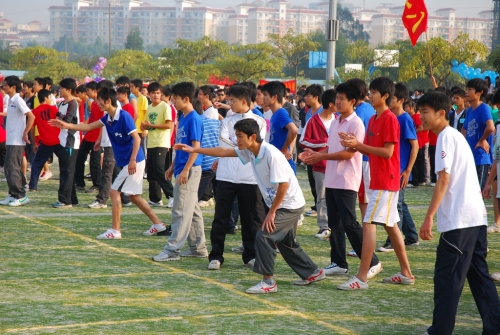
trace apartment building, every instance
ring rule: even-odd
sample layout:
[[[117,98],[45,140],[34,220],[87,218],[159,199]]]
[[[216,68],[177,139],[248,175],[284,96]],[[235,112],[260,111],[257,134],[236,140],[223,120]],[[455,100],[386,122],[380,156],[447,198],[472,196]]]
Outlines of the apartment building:
[[[42,26],[41,22],[35,20],[25,24],[15,24],[10,20],[4,17],[3,13],[0,11],[0,39],[6,42],[12,49],[16,49],[22,46],[26,46],[31,41],[36,41],[40,45],[48,45],[50,42],[50,35],[48,29]]]

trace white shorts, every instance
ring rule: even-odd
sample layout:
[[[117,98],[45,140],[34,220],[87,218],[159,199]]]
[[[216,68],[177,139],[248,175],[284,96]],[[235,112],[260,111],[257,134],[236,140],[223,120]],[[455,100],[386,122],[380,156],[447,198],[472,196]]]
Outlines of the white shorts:
[[[362,164],[362,184],[360,188],[359,195],[359,202],[362,203],[367,204],[369,201],[372,191],[369,186],[370,186],[370,166],[369,161],[363,161]]]
[[[116,178],[111,187],[111,189],[119,191],[124,193],[128,195],[138,195],[142,194],[143,188],[143,177],[145,166],[145,159],[143,161],[136,163],[136,172],[132,175],[129,174],[128,169],[128,165],[122,168],[122,169]]]
[[[392,227],[400,220],[399,214],[397,208],[399,193],[399,191],[371,190],[371,193],[366,212],[363,222],[368,223],[380,224],[385,226]]]

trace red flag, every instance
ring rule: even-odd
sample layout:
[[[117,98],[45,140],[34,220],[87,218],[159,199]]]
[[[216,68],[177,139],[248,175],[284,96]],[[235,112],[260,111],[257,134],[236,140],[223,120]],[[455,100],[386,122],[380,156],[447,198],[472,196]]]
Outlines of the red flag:
[[[406,0],[405,7],[403,13],[402,20],[404,25],[408,32],[411,41],[413,46],[415,46],[419,37],[423,33],[427,30],[428,20],[428,12],[424,0]]]

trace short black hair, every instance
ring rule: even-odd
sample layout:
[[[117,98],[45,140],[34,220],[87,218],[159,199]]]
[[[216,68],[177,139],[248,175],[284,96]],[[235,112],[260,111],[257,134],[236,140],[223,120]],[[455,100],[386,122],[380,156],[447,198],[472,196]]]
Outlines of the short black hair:
[[[98,91],[102,89],[103,88],[109,88],[113,89],[114,87],[113,83],[109,80],[103,80],[99,82],[98,82],[96,86],[96,88]]]
[[[465,98],[465,91],[463,89],[459,88],[458,88],[454,90],[453,91],[453,95],[458,95],[463,98]]]
[[[445,111],[445,116],[448,121],[448,112],[451,108],[450,98],[445,94],[441,92],[437,91],[432,91],[425,94],[418,100],[417,105],[417,109],[426,106],[432,108],[436,112],[443,110]]]
[[[412,100],[408,100],[410,101],[405,101],[403,105],[405,109],[407,107],[414,108],[416,107],[416,103]]]
[[[45,78],[41,77],[37,77],[33,79],[35,80],[33,81],[35,81],[44,88],[46,87],[47,82]]]
[[[121,76],[117,78],[115,82],[117,86],[118,85],[129,85],[130,83],[130,79],[126,76]]]
[[[172,87],[172,94],[178,96],[182,98],[186,98],[187,97],[190,102],[192,102],[194,98],[195,90],[196,90],[195,85],[191,82],[180,82]]]
[[[140,89],[141,89],[143,85],[143,81],[140,79],[134,79],[130,81],[130,85],[131,84]]]
[[[23,86],[25,86],[29,88],[30,89],[34,88],[33,87],[33,81],[24,81],[23,84]]]
[[[495,105],[500,103],[500,90],[497,90],[493,96],[492,100],[492,104]]]
[[[321,97],[321,102],[324,109],[328,109],[329,108],[329,104],[331,103],[335,104],[335,103],[337,92],[335,89],[329,89],[325,91],[324,91]],[[299,102],[304,101],[303,99],[300,99]]]
[[[163,95],[167,97],[171,97],[172,93],[172,91],[169,85],[164,85],[166,86],[163,86],[161,90]]]
[[[314,97],[318,97],[318,101],[322,101],[321,98],[323,91],[324,91],[322,86],[318,84],[313,84],[307,87],[304,95],[308,95],[309,94]]]
[[[86,89],[86,85],[82,85],[84,84],[77,86],[76,91],[76,93],[85,93]]]
[[[51,93],[49,90],[45,89],[41,89],[37,94],[38,99],[40,104],[42,104],[45,100],[46,98],[50,97]]]
[[[248,118],[239,121],[235,123],[234,128],[235,131],[237,131],[241,132],[245,134],[249,137],[253,135],[256,135],[256,142],[258,143],[262,143],[262,139],[260,135],[260,131],[258,123],[254,119]]]
[[[370,83],[369,88],[370,90],[374,90],[378,92],[383,96],[388,93],[388,96],[386,100],[386,104],[389,105],[391,101],[395,91],[395,86],[393,82],[390,78],[386,77],[380,77],[376,78]]]
[[[147,88],[149,94],[150,93],[158,91],[161,91],[162,85],[160,83],[156,82],[153,82],[149,84]]]
[[[249,107],[251,103],[251,97],[250,90],[247,86],[240,84],[235,84],[237,85],[232,85],[229,89],[227,93],[228,97],[229,95],[233,96],[238,99],[245,99],[246,102]]]
[[[364,80],[357,78],[353,78],[346,81],[349,82],[353,84],[358,87],[359,92],[360,90],[360,95],[357,100],[360,101],[358,100],[364,101],[367,95],[368,95],[368,91],[367,86]]]
[[[487,94],[485,98],[486,103],[488,104],[492,104],[493,99],[494,95],[495,94]]]
[[[404,84],[400,83],[396,83],[398,84],[395,84],[395,88],[394,95],[398,101],[402,99],[406,100],[405,101],[409,100],[409,93],[407,88]]]
[[[110,100],[113,107],[117,107],[117,96],[116,91],[112,88],[106,87],[102,87],[99,91],[97,97],[101,99],[105,102],[109,99]]]
[[[267,83],[262,87],[261,91],[263,92],[267,92],[271,97],[276,96],[277,96],[277,100],[279,104],[282,104],[283,98],[285,95],[285,88],[284,84],[278,81],[272,81]]]
[[[68,90],[73,94],[75,93],[77,86],[76,81],[72,78],[65,78],[59,82],[59,86]]]
[[[215,90],[213,86],[209,85],[206,85],[202,86],[198,89],[202,91],[204,95],[208,95],[210,100],[214,98],[215,96]]]
[[[8,76],[4,78],[5,83],[10,87],[15,87],[16,89],[16,93],[17,93],[21,92],[22,86],[19,77],[15,76]]]
[[[85,88],[87,89],[94,90],[92,91],[97,90],[97,82],[93,81],[90,82],[86,84],[85,83]]]
[[[482,79],[478,78],[476,78],[469,80],[466,84],[466,88],[472,88],[474,89],[476,93],[481,92],[481,97],[480,95],[481,100],[488,92],[488,88],[489,89],[486,82]]]
[[[129,95],[130,97],[130,88],[127,86],[122,86],[116,89],[117,93],[124,94],[126,94],[128,98]]]
[[[247,81],[246,82],[242,82],[238,84],[241,85],[245,86],[249,89],[251,102],[255,102],[256,100],[257,91],[257,87],[254,82]]]
[[[195,98],[192,100],[192,104],[194,109],[199,115],[203,115],[203,107],[202,103],[199,99]]]
[[[350,100],[356,100],[356,103],[360,98],[360,92],[358,87],[355,83],[348,80],[344,83],[339,84],[336,88],[337,94],[341,93],[345,94],[347,99]]]
[[[51,77],[46,77],[44,78],[45,80],[45,86],[51,86],[53,85],[53,81]]]

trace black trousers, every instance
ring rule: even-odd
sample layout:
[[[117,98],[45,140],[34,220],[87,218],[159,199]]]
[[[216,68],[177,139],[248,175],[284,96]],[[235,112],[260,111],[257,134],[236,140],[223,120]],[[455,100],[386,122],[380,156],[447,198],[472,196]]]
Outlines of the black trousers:
[[[500,303],[496,288],[488,272],[488,266],[486,261],[487,249],[487,227],[484,225],[476,227],[452,230],[441,234],[437,250],[434,277],[434,306],[432,326],[428,330],[429,335],[452,335],[454,327],[457,308],[466,278],[483,322],[483,335],[500,334]]]
[[[65,148],[60,145],[55,147],[54,152],[59,159],[60,177],[60,184],[58,192],[58,201],[68,205],[71,204],[78,204],[78,199],[76,195],[75,187],[74,182],[75,166],[78,153],[78,149]]]
[[[261,194],[257,185],[245,184],[237,184],[218,180],[217,184],[215,213],[210,236],[212,248],[209,256],[209,260],[219,260],[222,264],[224,260],[223,253],[226,234],[232,210],[235,197],[238,196],[238,205],[241,216],[241,231],[244,250],[242,257],[244,264],[255,258],[255,237],[265,218],[265,214],[264,205]]]
[[[148,152],[146,160],[147,178],[149,185],[149,199],[154,202],[158,202],[162,200],[162,190],[167,198],[173,197],[173,186],[171,182],[165,178],[165,157],[169,149],[165,147],[156,147],[154,148],[148,148]]]
[[[75,171],[74,183],[78,186],[85,187],[85,162],[89,153],[90,155],[89,165],[92,181],[93,186],[98,187],[100,178],[101,170],[101,150],[97,151],[94,151],[95,142],[89,142],[84,139],[81,142],[80,146],[76,160]]]
[[[307,166],[307,171],[308,179],[312,195],[313,195],[314,201],[314,205],[312,206],[311,207],[312,210],[316,210],[317,198],[316,188],[315,184],[315,180],[313,174],[312,166],[310,165]]]
[[[419,149],[415,163],[412,170],[412,184],[415,186],[419,185],[417,184],[425,183],[425,146],[423,146],[423,147]]]
[[[345,236],[346,234],[351,245],[359,258],[361,257],[363,238],[363,227],[356,221],[356,214],[357,192],[351,190],[339,189],[325,188],[325,196],[327,208],[328,220],[328,225],[331,230],[330,240],[331,252],[330,250],[331,262],[335,263],[342,268],[348,269],[348,264],[346,260],[346,249]],[[380,262],[374,252],[370,265],[370,268]]]
[[[5,163],[6,149],[6,142],[2,142],[1,144],[0,142],[0,166],[3,167]]]
[[[437,181],[437,177],[435,171],[435,160],[436,146],[433,146],[429,145],[429,152],[430,170],[430,179],[431,183],[436,183]]]
[[[214,196],[216,189],[217,182],[216,179],[216,175],[215,171],[211,170],[202,171],[198,192],[198,201],[202,200],[203,201],[207,201]]]

